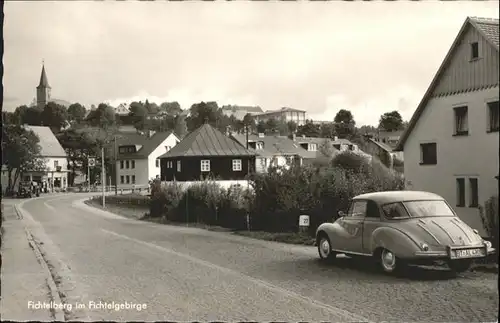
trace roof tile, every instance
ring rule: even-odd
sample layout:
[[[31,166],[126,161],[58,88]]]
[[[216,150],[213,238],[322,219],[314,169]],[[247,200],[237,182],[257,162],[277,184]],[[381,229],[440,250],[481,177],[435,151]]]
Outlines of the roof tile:
[[[65,151],[50,128],[42,126],[34,126],[26,125],[23,127],[27,130],[31,130],[38,136],[39,140],[39,144],[41,148],[41,153],[42,157],[66,157],[67,155]]]
[[[168,152],[158,158],[186,157],[203,156],[255,156],[255,153],[247,149],[235,140],[225,135],[221,132],[208,124],[205,124],[190,133],[180,142]]]
[[[499,19],[490,19],[484,18],[472,17],[470,18],[476,26],[485,36],[489,40],[495,45],[498,47],[499,45]]]

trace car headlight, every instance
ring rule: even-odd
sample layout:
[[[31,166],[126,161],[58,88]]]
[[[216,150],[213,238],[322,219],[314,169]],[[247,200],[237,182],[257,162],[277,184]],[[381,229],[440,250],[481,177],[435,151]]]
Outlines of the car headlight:
[[[484,242],[488,249],[492,248],[492,245],[490,241],[484,241]]]
[[[425,243],[423,243],[422,242],[421,247],[423,251],[428,251],[429,249],[428,245]]]

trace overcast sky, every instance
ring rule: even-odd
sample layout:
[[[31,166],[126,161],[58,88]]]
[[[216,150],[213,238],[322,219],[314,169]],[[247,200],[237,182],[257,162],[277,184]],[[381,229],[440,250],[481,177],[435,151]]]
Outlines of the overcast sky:
[[[225,2],[59,2],[7,2],[4,6],[5,15],[4,36],[5,43],[4,66],[4,109],[13,109],[17,106],[31,102],[35,96],[43,58],[54,98],[91,105],[106,101],[112,104],[147,99],[155,102],[178,101],[184,109],[199,101],[216,101],[220,104],[260,105],[265,111],[285,106],[306,110],[310,119],[333,120],[337,111],[343,108],[351,110],[358,124],[377,124],[380,114],[397,109],[407,121],[412,114],[459,30],[467,16],[498,18],[498,1],[416,2],[251,2],[247,1]]]

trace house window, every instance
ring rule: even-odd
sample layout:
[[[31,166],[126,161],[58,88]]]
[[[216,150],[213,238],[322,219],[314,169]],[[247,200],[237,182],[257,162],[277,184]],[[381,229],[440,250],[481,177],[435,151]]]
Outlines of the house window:
[[[123,147],[119,147],[119,152],[120,154],[127,153],[134,153],[135,151],[135,147],[133,146],[121,146]]]
[[[129,169],[130,167],[129,160],[127,160],[126,163],[126,168]]]
[[[136,182],[135,175],[132,175],[132,184],[135,184]]]
[[[167,168],[172,168],[173,166],[173,162],[171,161],[167,161],[166,165],[167,163]]]
[[[166,152],[168,152],[171,148],[171,146],[165,146]]]
[[[56,168],[60,165],[59,164],[57,160],[54,160],[54,168]]]
[[[209,172],[210,170],[210,160],[202,160],[200,161],[201,171],[204,172]]]
[[[421,160],[420,164],[423,165],[436,165],[437,163],[437,144],[435,143],[427,143],[423,144],[420,144],[421,156]]]
[[[124,167],[124,161],[122,161],[124,160],[120,161],[120,169],[123,169]]]
[[[310,144],[308,146],[308,150],[311,151],[317,151],[317,144],[315,143]]]
[[[233,159],[232,162],[232,167],[233,171],[242,171],[242,160],[240,159]]]
[[[263,142],[257,142],[256,145],[256,149],[258,150],[262,150],[264,146]]]
[[[471,48],[471,60],[479,58],[479,46],[478,42],[474,42],[470,44]]]
[[[498,132],[500,128],[500,118],[499,101],[494,101],[496,102],[491,102],[487,104],[488,106],[488,131],[491,132]]]
[[[159,168],[160,166],[160,159],[156,159],[155,164],[156,162],[156,167]]]
[[[465,205],[465,179],[463,178],[457,178],[456,181],[457,197],[457,201],[456,206],[459,207],[464,207]]]
[[[131,168],[134,169],[135,167],[135,160],[132,160],[131,163]]]
[[[120,176],[120,183],[123,184],[124,184],[124,176]]]
[[[476,178],[469,178],[469,184],[470,194],[469,199],[470,197],[469,203],[469,207],[478,207],[479,205],[478,186],[478,179]]]
[[[130,176],[128,175],[126,175],[126,184],[130,184]]]
[[[455,135],[467,135],[468,133],[468,107],[466,106],[462,106],[464,107],[460,107],[454,108],[455,124]]]
[[[181,160],[177,161],[177,172],[181,172],[181,161],[179,161]]]

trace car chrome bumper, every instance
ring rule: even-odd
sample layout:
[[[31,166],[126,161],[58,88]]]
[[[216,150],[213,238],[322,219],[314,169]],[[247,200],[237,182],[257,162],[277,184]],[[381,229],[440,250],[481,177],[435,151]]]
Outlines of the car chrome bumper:
[[[413,254],[417,257],[433,258],[437,258],[448,257],[448,253],[445,251],[418,251]]]
[[[484,255],[479,256],[475,257],[461,258],[456,259],[475,259],[483,258],[496,252],[494,248],[488,248],[484,245],[478,246],[456,247],[447,246],[447,250],[439,251],[418,251],[414,253],[414,256],[418,258],[442,258],[455,259],[452,255],[452,251],[456,250],[467,249],[480,248],[484,248]]]

